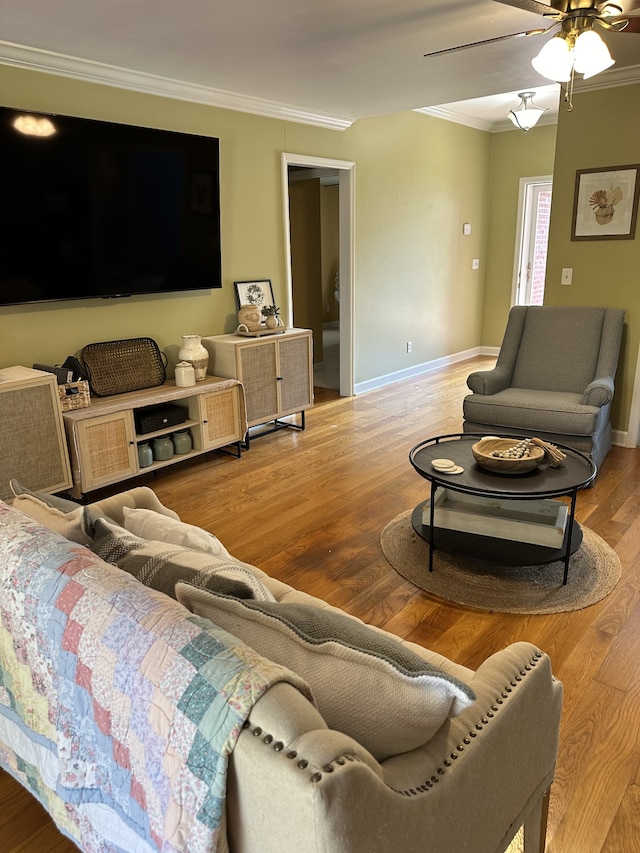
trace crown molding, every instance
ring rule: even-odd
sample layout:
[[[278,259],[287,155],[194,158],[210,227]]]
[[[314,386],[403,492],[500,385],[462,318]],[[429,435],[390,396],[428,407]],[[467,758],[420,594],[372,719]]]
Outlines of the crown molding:
[[[476,129],[486,131],[492,131],[494,123],[491,121],[482,119],[478,117],[467,115],[438,106],[414,109],[413,111]]]
[[[107,64],[7,42],[0,40],[0,64],[58,75],[86,82],[96,83],[143,93],[155,95],[273,118],[290,121],[343,131],[350,127],[354,119],[340,116],[310,112],[297,107],[252,97],[156,75],[139,72]]]
[[[413,111],[418,112],[476,129],[494,133],[517,129],[507,117],[498,121],[488,120],[482,119],[476,116],[467,115],[440,107],[428,107],[415,110]],[[538,127],[544,125],[553,125],[557,124],[557,112],[550,112],[544,114],[535,126]]]

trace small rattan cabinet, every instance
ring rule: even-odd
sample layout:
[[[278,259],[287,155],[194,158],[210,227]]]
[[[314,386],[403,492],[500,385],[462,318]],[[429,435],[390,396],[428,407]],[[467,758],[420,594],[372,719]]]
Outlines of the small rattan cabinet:
[[[0,499],[8,501],[14,499],[9,484],[10,479],[14,478],[27,488],[51,493],[68,489],[71,485],[71,475],[62,421],[57,382],[54,374],[21,366],[12,366],[0,370],[0,417],[1,433],[0,456]]]
[[[177,387],[172,379],[157,387],[101,398],[93,398],[89,408],[63,413],[71,461],[74,497],[79,498],[87,492],[179,462],[187,458],[235,444],[239,456],[246,429],[246,418],[243,389],[239,381],[210,376],[188,388]],[[187,429],[192,437],[192,451],[140,468],[138,445]],[[185,408],[184,421],[143,435],[136,432],[136,415],[162,404],[174,404]]]
[[[288,329],[280,334],[251,338],[231,334],[203,337],[202,342],[210,354],[209,369],[219,376],[239,379],[245,388],[248,427],[264,424],[292,414],[303,413],[313,405],[313,365],[312,332],[306,329]]]

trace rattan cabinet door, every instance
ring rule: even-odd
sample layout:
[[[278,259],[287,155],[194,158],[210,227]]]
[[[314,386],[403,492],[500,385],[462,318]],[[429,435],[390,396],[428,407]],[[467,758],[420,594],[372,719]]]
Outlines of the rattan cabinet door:
[[[202,432],[202,449],[206,450],[224,446],[231,443],[241,441],[244,437],[244,430],[240,421],[240,411],[239,398],[240,386],[237,385],[231,388],[218,392],[203,394],[198,397],[199,410]]]
[[[277,375],[280,397],[278,415],[285,415],[301,411],[309,407],[313,401],[311,335],[290,338],[277,341],[278,353]]]
[[[14,497],[9,485],[10,479],[15,478],[23,486],[35,490],[55,493],[69,488],[71,484],[71,474],[61,414],[56,380],[53,374],[17,366],[0,370],[0,499],[10,501]]]
[[[120,412],[77,421],[74,425],[76,452],[78,457],[82,491],[86,492],[133,475],[138,471],[138,463],[133,413],[130,409]]]
[[[240,345],[237,350],[238,366],[238,377],[244,386],[247,410],[247,419],[250,426],[266,422],[278,416],[279,412],[279,399],[277,377],[277,345],[275,341],[260,342]]]

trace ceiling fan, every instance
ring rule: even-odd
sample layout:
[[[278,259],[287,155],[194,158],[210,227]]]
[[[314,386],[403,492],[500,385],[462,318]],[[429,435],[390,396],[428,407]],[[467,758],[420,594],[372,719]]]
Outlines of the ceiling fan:
[[[565,38],[571,35],[575,38],[584,31],[589,30],[596,24],[607,30],[619,32],[640,33],[640,17],[632,14],[640,8],[640,0],[632,0],[628,3],[629,11],[625,13],[619,2],[584,0],[551,0],[550,5],[534,0],[495,0],[506,5],[541,15],[554,21],[550,26],[521,32],[503,35],[479,41],[426,53],[423,57],[431,57],[514,38],[546,34],[559,25]]]
[[[544,44],[537,56],[532,59],[532,65],[538,73],[550,80],[567,84],[564,99],[569,110],[573,110],[572,97],[575,72],[582,74],[585,79],[594,76],[614,64],[608,49],[596,30],[596,26],[612,32],[640,33],[640,16],[634,16],[634,12],[640,8],[640,0],[629,0],[625,4],[629,10],[624,12],[619,0],[550,0],[550,5],[534,0],[498,0],[496,1],[522,10],[539,14],[553,22],[550,26],[508,34],[424,54],[427,58],[515,38],[547,34],[559,26],[558,32]],[[528,106],[523,100],[523,109]],[[528,96],[534,93],[521,93]]]

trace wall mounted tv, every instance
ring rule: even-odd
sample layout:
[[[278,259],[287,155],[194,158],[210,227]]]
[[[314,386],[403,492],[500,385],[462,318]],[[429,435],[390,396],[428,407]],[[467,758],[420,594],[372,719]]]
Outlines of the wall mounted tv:
[[[221,287],[219,176],[219,139],[58,115],[47,115],[0,107],[0,305],[203,290]]]

